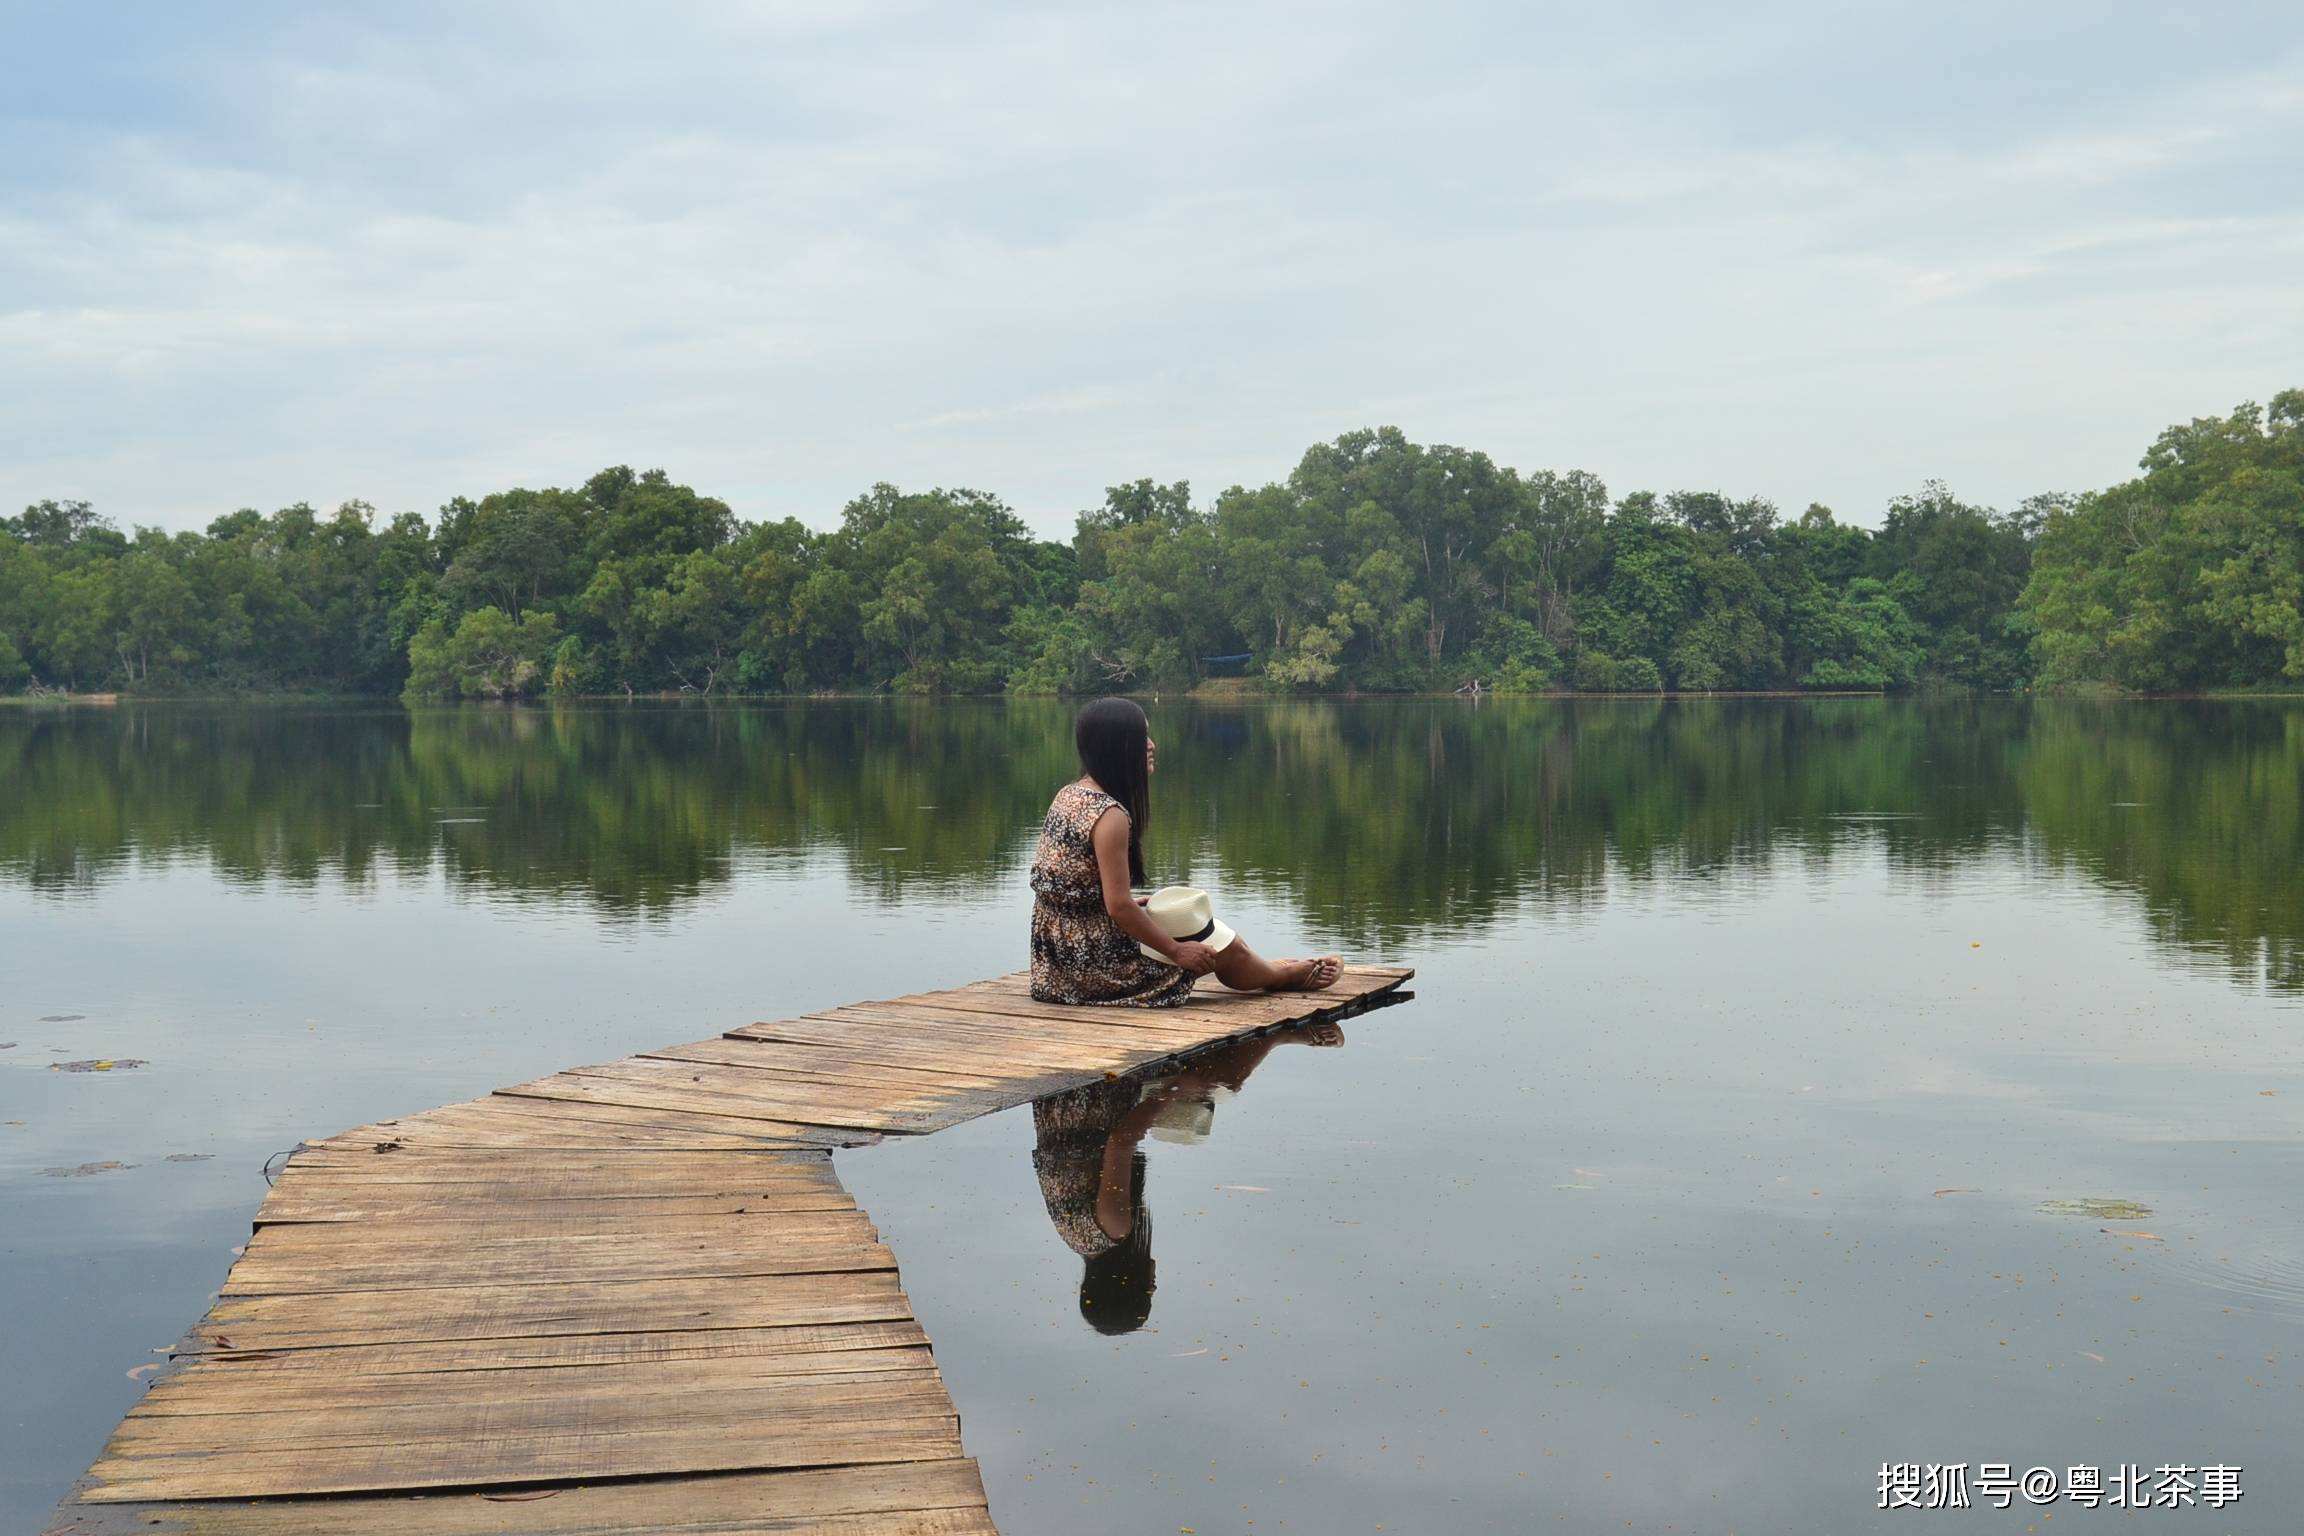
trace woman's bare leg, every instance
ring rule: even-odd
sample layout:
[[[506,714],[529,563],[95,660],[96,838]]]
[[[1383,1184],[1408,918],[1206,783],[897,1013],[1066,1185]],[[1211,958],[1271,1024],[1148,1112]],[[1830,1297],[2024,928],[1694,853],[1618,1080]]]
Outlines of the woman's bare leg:
[[[1239,991],[1322,990],[1335,982],[1341,971],[1341,962],[1335,955],[1272,962],[1254,953],[1244,939],[1239,938],[1218,953],[1214,974],[1227,988]]]

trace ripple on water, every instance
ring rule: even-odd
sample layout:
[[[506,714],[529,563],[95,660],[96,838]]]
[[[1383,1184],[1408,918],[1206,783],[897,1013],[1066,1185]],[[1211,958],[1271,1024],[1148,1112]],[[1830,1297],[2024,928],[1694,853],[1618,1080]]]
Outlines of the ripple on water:
[[[2251,1310],[2285,1321],[2304,1321],[2304,1255],[2210,1253],[2189,1247],[2172,1249],[2169,1267],[2174,1274],[2199,1281],[2209,1290],[2236,1298]]]

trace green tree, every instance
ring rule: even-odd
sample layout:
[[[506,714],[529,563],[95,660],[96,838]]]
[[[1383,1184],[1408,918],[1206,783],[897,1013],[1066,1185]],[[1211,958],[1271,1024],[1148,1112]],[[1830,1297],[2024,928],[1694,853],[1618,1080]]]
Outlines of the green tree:
[[[1891,593],[1923,630],[1923,670],[1943,681],[1995,688],[2016,687],[2029,676],[2026,630],[2016,620],[2016,605],[2029,575],[2031,551],[2021,518],[2006,517],[1957,501],[1942,483],[1931,481],[1918,494],[1896,498],[1870,548],[1869,574],[1886,582]]]
[[[860,647],[873,680],[909,692],[982,692],[1003,683],[1011,663],[1005,647],[1006,629],[1018,604],[1030,594],[1035,563],[1023,523],[997,498],[964,489],[907,494],[884,482],[848,505],[828,553],[829,563],[849,577]]]
[[[2045,511],[2024,603],[2043,675],[2050,682],[2100,680],[2148,690],[2240,686],[2304,680],[2304,390],[2276,395],[2268,411],[2246,403],[2227,417],[2205,417],[2165,431],[2144,458],[2142,477]]]
[[[557,619],[549,613],[533,612],[518,620],[491,605],[465,614],[451,630],[445,618],[429,621],[412,642],[407,693],[421,697],[515,698],[531,695],[543,689],[559,640]]]
[[[583,587],[586,568],[581,557],[592,536],[593,509],[582,494],[560,490],[516,489],[489,495],[476,502],[458,498],[443,509],[438,536],[444,567],[440,584],[443,593],[460,613],[484,605],[497,607],[517,621],[528,608],[571,596]]]

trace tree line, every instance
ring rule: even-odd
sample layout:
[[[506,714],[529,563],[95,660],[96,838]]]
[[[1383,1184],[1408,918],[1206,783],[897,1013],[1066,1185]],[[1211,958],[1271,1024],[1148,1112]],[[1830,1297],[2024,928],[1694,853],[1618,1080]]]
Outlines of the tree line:
[[[117,527],[84,502],[46,500],[0,522],[0,690],[315,691],[507,698],[540,694],[895,692],[1065,694],[1190,687],[1221,676],[1297,691],[1895,690],[1936,684],[1990,690],[2098,681],[2160,691],[2304,682],[2304,390],[2164,431],[2131,481],[2087,495],[2040,494],[2007,512],[1965,503],[1935,481],[1889,503],[1877,529],[1708,491],[1621,495],[1584,471],[1520,473],[1470,449],[1413,443],[1395,428],[1356,431],[1309,449],[1286,480],[1194,502],[1186,482],[1115,485],[1064,542],[1038,539],[1001,500],[977,491],[873,486],[821,532],[794,518],[754,523],[659,471],[604,470],[576,489],[512,489],[382,521],[368,504],[230,513],[199,533]]]

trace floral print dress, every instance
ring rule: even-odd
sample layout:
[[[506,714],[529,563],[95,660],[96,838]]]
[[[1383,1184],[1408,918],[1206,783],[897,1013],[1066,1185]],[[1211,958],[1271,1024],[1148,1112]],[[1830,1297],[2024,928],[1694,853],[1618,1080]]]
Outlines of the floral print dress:
[[[1160,1007],[1181,1005],[1191,994],[1193,978],[1180,968],[1148,957],[1105,911],[1091,830],[1104,811],[1120,806],[1114,797],[1085,783],[1073,782],[1057,792],[1044,822],[1030,874],[1035,903],[1031,929],[1031,995],[1042,1002]]]
[[[1104,1155],[1111,1136],[1122,1116],[1136,1104],[1143,1085],[1131,1077],[1089,1085],[1036,1101],[1032,1107],[1037,1142],[1031,1159],[1050,1219],[1067,1246],[1083,1257],[1093,1258],[1117,1246],[1097,1223],[1095,1212],[1101,1185]]]

